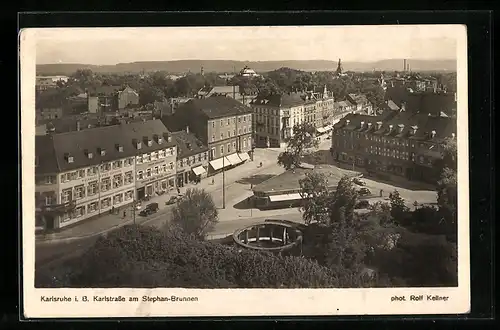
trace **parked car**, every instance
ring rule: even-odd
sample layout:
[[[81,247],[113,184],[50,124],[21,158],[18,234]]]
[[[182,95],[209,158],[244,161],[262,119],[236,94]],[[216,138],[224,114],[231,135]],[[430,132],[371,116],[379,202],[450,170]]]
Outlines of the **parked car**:
[[[140,210],[142,208],[142,204],[143,203],[137,202],[135,206],[136,211],[137,210]]]
[[[354,183],[361,186],[365,186],[367,184],[364,181],[359,178],[358,179],[357,177],[353,179],[353,183]]]
[[[151,203],[147,205],[146,206],[140,213],[141,216],[148,216],[157,212],[158,212],[159,208],[158,203]]]
[[[177,196],[171,196],[169,200],[165,202],[165,205],[171,205],[176,203],[179,199],[179,197]]]
[[[359,194],[359,195],[363,196],[370,195],[371,193],[371,191],[367,188],[361,188],[361,190],[360,188],[358,192]]]
[[[362,200],[360,201],[356,204],[355,209],[366,209],[370,207],[370,204],[368,200]]]

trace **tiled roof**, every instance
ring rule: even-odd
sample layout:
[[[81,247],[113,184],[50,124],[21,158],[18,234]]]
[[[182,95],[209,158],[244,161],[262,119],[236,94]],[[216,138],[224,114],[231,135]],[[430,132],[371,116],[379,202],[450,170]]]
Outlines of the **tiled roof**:
[[[220,118],[228,116],[233,116],[239,114],[247,114],[252,112],[251,108],[244,105],[240,102],[230,97],[220,96],[215,96],[201,99],[193,99],[182,105],[177,112],[183,111],[184,107],[189,108],[200,111],[206,116],[211,119]]]
[[[372,124],[371,132],[376,134],[403,137],[409,137],[413,126],[419,127],[412,138],[419,139],[428,139],[432,131],[436,131],[435,139],[439,140],[451,137],[452,133],[456,133],[456,120],[449,117],[444,117],[428,116],[428,114],[416,113],[408,112],[404,111],[400,112],[388,111],[382,115],[376,116],[371,116],[355,114],[347,114],[344,118],[334,125],[335,129],[343,127],[350,129],[367,132],[368,126],[368,122]],[[377,130],[377,122],[382,122],[381,128]],[[364,122],[365,128],[361,129],[361,122]],[[349,124],[346,126],[346,120],[349,120]],[[393,129],[389,134],[390,129],[391,124]],[[402,129],[401,133],[399,130],[400,126]]]
[[[239,94],[239,86],[214,86],[209,89],[208,92],[207,96],[209,96],[215,94],[233,94],[233,91],[235,94]]]
[[[297,93],[293,93],[287,94],[273,94],[266,96],[259,96],[251,102],[252,104],[259,105],[265,105],[274,107],[278,107],[287,108],[296,106],[303,105],[305,102],[301,94]]]
[[[342,107],[349,107],[353,106],[353,104],[347,100],[343,100],[345,101],[334,102],[337,103],[337,106]]]
[[[364,104],[368,103],[368,100],[364,94],[348,94],[350,99],[350,100],[356,104]]]
[[[193,133],[188,133],[185,131],[178,131],[176,132],[172,132],[172,135],[177,145],[177,159],[180,159],[194,155],[207,151],[209,147],[205,146],[200,140],[199,141]]]
[[[170,143],[165,140],[160,146],[154,139],[152,135],[157,134],[163,138],[163,133],[169,133],[160,120],[153,120],[151,121],[139,122],[122,125],[117,125],[51,135],[56,161],[61,172],[94,165],[136,155],[138,152],[133,143],[133,139],[142,142],[142,147],[139,152],[146,153],[168,147],[176,146],[173,138]],[[152,140],[152,145],[150,148],[143,140],[144,135]],[[69,164],[64,156],[68,153],[73,157],[73,162]],[[89,159],[85,153],[86,149],[93,153],[93,158]],[[100,147],[107,152],[102,157],[98,151]],[[124,148],[122,152],[118,151],[117,144]]]

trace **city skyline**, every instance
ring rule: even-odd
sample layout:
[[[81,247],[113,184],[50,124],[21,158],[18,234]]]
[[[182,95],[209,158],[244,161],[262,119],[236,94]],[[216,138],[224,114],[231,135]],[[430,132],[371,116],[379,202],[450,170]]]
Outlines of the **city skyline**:
[[[340,58],[347,61],[368,62],[391,59],[427,60],[456,59],[457,44],[460,28],[450,25],[442,25],[438,28],[434,25],[415,25],[411,26],[326,26],[288,27],[200,27],[121,28],[88,28],[84,29],[68,28],[37,29],[36,64],[70,64],[111,65],[122,63],[140,62],[190,60],[277,61],[310,60],[336,60]],[[104,44],[106,51],[95,51]]]

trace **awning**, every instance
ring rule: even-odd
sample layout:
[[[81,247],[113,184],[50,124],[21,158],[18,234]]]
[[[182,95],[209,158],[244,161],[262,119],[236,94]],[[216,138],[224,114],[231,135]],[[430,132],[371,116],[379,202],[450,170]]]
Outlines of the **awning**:
[[[191,170],[195,173],[194,174],[198,176],[198,175],[202,175],[202,174],[206,173],[206,171],[204,167],[203,166],[199,166],[194,168]]]
[[[332,125],[328,125],[324,127],[325,131],[329,131],[333,129],[333,126]]]
[[[269,200],[272,202],[283,201],[298,200],[302,199],[302,196],[298,193],[294,193],[290,194],[276,195],[269,196]]]
[[[217,170],[222,169],[224,165],[230,165],[228,164],[224,164],[223,158],[218,158],[220,159],[216,159],[209,162],[210,166],[215,170]]]
[[[317,128],[317,132],[322,133],[326,132],[324,131],[326,130],[322,127],[318,127],[320,128]]]
[[[247,152],[243,152],[245,153],[240,153],[238,154],[239,158],[243,161],[249,160],[250,158]]]
[[[242,163],[242,161],[238,155],[239,154],[235,153],[230,155],[229,154],[226,158],[230,163],[232,165],[237,165],[241,163]]]

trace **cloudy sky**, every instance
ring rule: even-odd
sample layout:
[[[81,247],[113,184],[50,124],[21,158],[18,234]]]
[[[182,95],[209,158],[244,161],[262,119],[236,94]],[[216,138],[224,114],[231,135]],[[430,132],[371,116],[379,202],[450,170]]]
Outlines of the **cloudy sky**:
[[[345,61],[372,61],[397,58],[418,59],[456,59],[457,39],[462,31],[459,26],[442,25],[394,26],[348,26],[268,27],[207,27],[181,28],[177,27],[157,28],[96,28],[76,29],[72,28],[36,29],[36,58],[37,64],[60,63],[73,63],[103,65],[140,61],[160,61],[194,59],[215,60],[263,61],[270,60],[334,60],[341,58]]]

